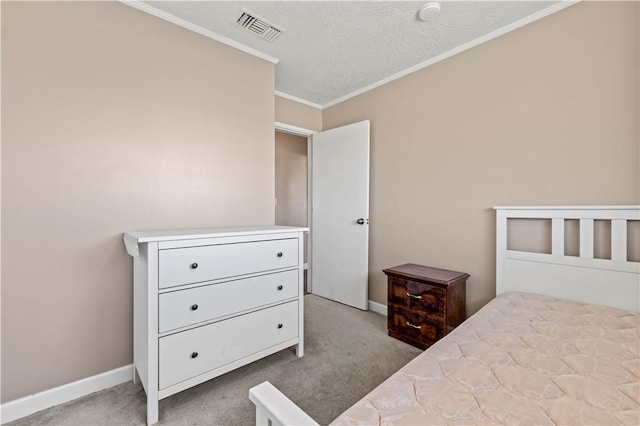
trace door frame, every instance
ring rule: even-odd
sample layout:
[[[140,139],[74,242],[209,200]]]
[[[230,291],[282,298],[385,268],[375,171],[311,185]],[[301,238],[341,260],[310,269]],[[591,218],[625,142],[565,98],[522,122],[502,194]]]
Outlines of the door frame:
[[[275,122],[274,125],[275,131],[277,131],[307,138],[307,157],[308,161],[307,170],[307,223],[310,231],[307,234],[307,262],[304,266],[306,271],[307,279],[307,292],[312,293],[313,284],[311,279],[312,257],[312,246],[311,241],[313,236],[311,227],[312,219],[312,205],[311,201],[312,185],[312,136],[320,131],[317,131],[304,128],[280,122]]]

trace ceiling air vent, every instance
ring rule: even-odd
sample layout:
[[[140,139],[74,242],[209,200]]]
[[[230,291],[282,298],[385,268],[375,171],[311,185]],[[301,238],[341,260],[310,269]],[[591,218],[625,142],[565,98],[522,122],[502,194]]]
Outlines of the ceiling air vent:
[[[237,20],[237,24],[244,28],[255,35],[270,42],[275,40],[284,30],[277,27],[263,19],[245,10]]]

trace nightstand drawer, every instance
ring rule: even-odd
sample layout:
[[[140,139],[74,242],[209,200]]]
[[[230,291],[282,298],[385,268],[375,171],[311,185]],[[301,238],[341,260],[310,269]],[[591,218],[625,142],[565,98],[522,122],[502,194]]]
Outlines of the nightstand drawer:
[[[444,289],[427,284],[394,277],[389,277],[390,293],[389,303],[405,307],[409,309],[423,312],[438,316],[442,316],[444,312],[446,294]]]
[[[406,342],[422,348],[425,348],[430,346],[443,336],[443,323],[430,320],[418,313],[396,308],[390,305],[388,309],[388,327],[390,335]]]
[[[298,266],[298,239],[279,239],[253,242],[215,245],[159,250],[159,289],[192,283],[202,282],[253,273]]]

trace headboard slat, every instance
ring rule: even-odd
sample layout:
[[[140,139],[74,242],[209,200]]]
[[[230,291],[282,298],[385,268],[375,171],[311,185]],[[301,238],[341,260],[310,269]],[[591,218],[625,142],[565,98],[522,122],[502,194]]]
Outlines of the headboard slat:
[[[565,220],[562,218],[552,218],[552,255],[564,256],[565,252],[565,229],[564,231]]]
[[[611,221],[611,260],[616,261],[627,261],[627,220],[616,219]]]
[[[579,231],[580,239],[580,258],[588,258],[590,259],[594,257],[594,219],[590,219],[582,218],[580,221],[580,233]]]

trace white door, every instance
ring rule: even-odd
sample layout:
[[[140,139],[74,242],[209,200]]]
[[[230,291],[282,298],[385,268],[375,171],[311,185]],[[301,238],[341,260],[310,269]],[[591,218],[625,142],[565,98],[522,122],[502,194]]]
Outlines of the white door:
[[[310,143],[311,171],[310,187],[311,209],[310,213],[311,247],[311,287],[314,294],[364,310],[368,309],[368,222],[369,200],[369,121],[364,121],[314,134]]]

